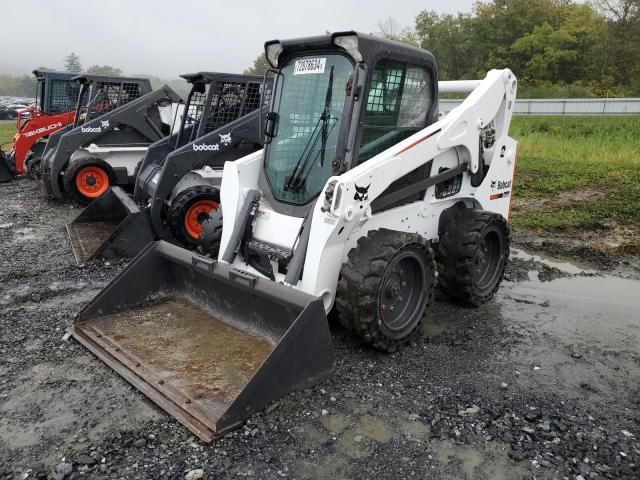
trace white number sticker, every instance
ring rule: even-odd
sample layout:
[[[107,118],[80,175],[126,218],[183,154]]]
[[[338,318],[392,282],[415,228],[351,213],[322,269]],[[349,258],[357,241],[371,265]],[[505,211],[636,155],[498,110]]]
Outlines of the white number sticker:
[[[294,67],[294,75],[307,74],[322,74],[325,70],[326,58],[312,58],[308,59],[296,60]]]

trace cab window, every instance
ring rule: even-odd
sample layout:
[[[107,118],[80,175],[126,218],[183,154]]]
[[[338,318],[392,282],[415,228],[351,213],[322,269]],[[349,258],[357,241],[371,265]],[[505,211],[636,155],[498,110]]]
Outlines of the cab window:
[[[376,64],[373,72],[370,86],[361,122],[361,133],[358,163],[362,163],[422,129],[427,125],[427,116],[433,103],[433,80],[429,70],[425,67],[388,59],[384,59]]]

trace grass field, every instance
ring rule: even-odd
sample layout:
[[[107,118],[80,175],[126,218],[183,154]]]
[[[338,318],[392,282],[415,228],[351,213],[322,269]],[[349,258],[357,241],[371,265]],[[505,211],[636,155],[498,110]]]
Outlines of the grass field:
[[[513,219],[514,227],[542,228],[546,229],[563,227],[596,228],[604,222],[616,222],[624,224],[640,224],[640,116],[618,117],[520,117],[514,117],[510,134],[519,142],[515,189],[515,196],[524,207]]]
[[[4,123],[0,124],[0,146],[3,147],[3,150],[9,150],[11,142],[16,130],[15,122],[13,121],[9,123]]]

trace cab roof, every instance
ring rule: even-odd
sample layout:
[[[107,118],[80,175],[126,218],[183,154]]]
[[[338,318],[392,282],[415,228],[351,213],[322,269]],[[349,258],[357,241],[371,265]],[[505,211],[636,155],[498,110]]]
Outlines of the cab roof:
[[[283,48],[278,58],[284,60],[293,56],[297,56],[306,52],[326,52],[335,51],[350,52],[335,44],[336,37],[355,37],[357,41],[357,50],[361,57],[361,63],[373,64],[377,59],[382,57],[395,59],[428,66],[435,70],[436,62],[432,53],[426,50],[399,42],[375,36],[354,31],[344,31],[325,35],[282,40],[273,40],[265,43],[265,55],[269,45],[279,43]],[[352,58],[356,59],[350,54]]]
[[[238,74],[214,72],[197,72],[193,73],[180,75],[180,77],[185,79],[188,83],[212,83],[216,81],[244,82],[251,81],[262,82],[262,76],[254,75]]]

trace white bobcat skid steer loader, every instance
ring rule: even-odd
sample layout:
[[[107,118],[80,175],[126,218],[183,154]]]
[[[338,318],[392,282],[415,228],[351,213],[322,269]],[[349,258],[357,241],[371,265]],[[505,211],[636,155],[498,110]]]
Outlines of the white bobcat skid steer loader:
[[[335,305],[341,321],[368,344],[391,352],[417,332],[433,298],[438,270],[442,290],[459,300],[475,306],[491,298],[500,284],[508,256],[509,234],[507,223],[517,142],[507,136],[516,94],[516,79],[509,70],[491,70],[483,81],[438,82],[435,61],[428,51],[354,32],[266,43],[266,56],[276,72],[273,97],[264,127],[266,148],[225,165],[221,191],[224,220],[217,214],[209,220],[207,250],[219,253],[216,261],[162,241],[150,245],[75,319],[74,336],[168,412],[206,441],[242,424],[246,418],[286,392],[322,380],[334,367],[334,355],[326,315]],[[461,105],[438,120],[438,89],[471,93]]]

